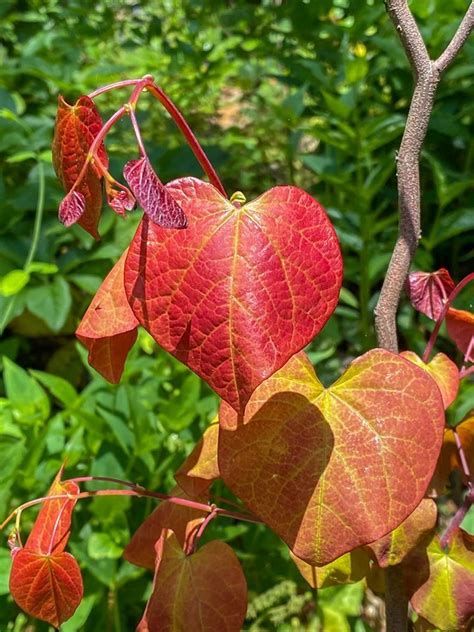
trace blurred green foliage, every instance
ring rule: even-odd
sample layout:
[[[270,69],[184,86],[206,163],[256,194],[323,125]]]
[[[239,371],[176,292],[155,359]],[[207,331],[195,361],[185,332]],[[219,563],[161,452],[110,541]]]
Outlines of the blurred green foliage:
[[[0,517],[25,500],[43,495],[63,460],[74,475],[96,474],[125,478],[160,491],[172,487],[172,476],[217,410],[217,399],[199,379],[161,350],[141,331],[120,385],[111,386],[87,366],[86,353],[74,340],[74,329],[107,271],[126,247],[140,218],[137,213],[124,220],[105,209],[101,223],[102,241],[95,242],[77,226],[67,230],[56,220],[62,192],[52,169],[50,147],[58,93],[71,100],[106,83],[151,73],[177,103],[212,159],[229,192],[242,189],[249,199],[275,184],[294,183],[315,195],[326,207],[336,227],[344,251],[345,279],[339,308],[309,351],[323,380],[333,380],[349,360],[375,344],[372,314],[397,232],[395,156],[401,138],[412,86],[412,75],[381,0],[255,1],[185,0],[67,0],[2,0],[0,7],[0,315],[2,370],[0,409]],[[458,281],[472,266],[474,215],[474,44],[471,40],[441,83],[422,159],[423,235],[415,266],[429,271],[446,266]],[[207,535],[231,542],[242,561],[250,586],[249,630],[369,630],[367,598],[361,585],[323,590],[317,599],[297,573],[280,541],[264,527],[214,520]],[[151,577],[121,560],[122,547],[153,506],[149,501],[97,498],[77,505],[71,547],[84,570],[86,598],[63,632],[132,630],[144,607]],[[172,122],[155,103],[145,97],[140,103],[139,115],[147,148],[161,180],[202,173]],[[466,8],[466,0],[413,0],[411,4],[433,56],[442,50]],[[47,630],[18,612],[8,595],[9,552],[0,549],[0,626],[1,630]],[[431,324],[404,303],[399,316],[401,346],[421,352]],[[124,122],[108,140],[112,171],[118,176],[125,161],[137,155],[131,133]],[[105,116],[120,104],[120,96],[103,96],[96,100]],[[466,390],[451,415],[454,422],[469,405]],[[34,509],[22,517],[25,533],[34,521]],[[441,338],[440,348],[454,354],[452,343]]]

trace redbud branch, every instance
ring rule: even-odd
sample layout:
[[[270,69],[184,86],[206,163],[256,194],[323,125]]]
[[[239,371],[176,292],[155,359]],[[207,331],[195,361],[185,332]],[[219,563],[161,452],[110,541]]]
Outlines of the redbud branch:
[[[424,352],[422,359],[424,363],[427,363],[435,343],[442,323],[453,301],[466,285],[470,283],[474,278],[474,272],[469,274],[460,281],[451,292],[439,315]]]

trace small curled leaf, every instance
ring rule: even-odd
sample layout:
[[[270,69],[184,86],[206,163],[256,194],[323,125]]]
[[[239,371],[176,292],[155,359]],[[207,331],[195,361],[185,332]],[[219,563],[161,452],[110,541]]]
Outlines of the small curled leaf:
[[[107,183],[106,188],[107,203],[118,215],[125,215],[126,211],[130,211],[134,209],[136,202],[135,198],[129,189],[117,184],[119,188],[115,188],[114,185]]]
[[[437,320],[444,306],[446,300],[450,293],[454,289],[455,284],[449,273],[446,269],[442,268],[433,273],[414,272],[409,275],[407,282],[407,291],[411,302],[414,308],[434,320]]]
[[[59,209],[59,219],[67,228],[77,222],[84,214],[86,207],[86,203],[84,195],[77,191],[70,191],[65,197],[61,203]]]
[[[142,159],[129,161],[124,168],[124,176],[133,193],[149,218],[156,224],[165,228],[185,228],[187,225],[187,219],[182,209],[159,179],[147,158],[143,157]]]

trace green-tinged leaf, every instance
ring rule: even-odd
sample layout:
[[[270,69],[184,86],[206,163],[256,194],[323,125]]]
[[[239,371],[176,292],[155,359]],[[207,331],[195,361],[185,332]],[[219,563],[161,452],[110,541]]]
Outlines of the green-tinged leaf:
[[[49,263],[45,262],[32,262],[27,266],[26,271],[31,274],[35,273],[43,275],[50,275],[58,273],[58,268],[56,264]]]
[[[61,330],[65,323],[71,307],[72,301],[69,285],[63,277],[55,276],[52,282],[28,290],[26,301],[27,308],[35,315],[43,321],[53,332],[57,332]]]
[[[300,559],[290,552],[290,556],[300,572],[312,588],[324,588],[337,585],[354,583],[363,579],[368,574],[370,559],[366,552],[362,548],[359,548],[338,558],[329,564],[322,566],[312,566]]]
[[[66,407],[73,405],[76,401],[78,397],[78,394],[75,388],[66,380],[56,375],[41,371],[31,369],[30,374],[38,381],[50,391],[52,395],[58,399]]]
[[[50,409],[50,403],[46,394],[39,384],[20,367],[4,356],[3,360],[4,368],[4,377],[6,393],[8,398],[11,402],[15,418],[22,423],[30,423],[43,422],[49,417]]]
[[[463,208],[443,215],[438,224],[436,224],[434,228],[436,232],[431,232],[429,239],[429,243],[432,248],[439,245],[452,238],[458,235],[474,230],[474,208]]]
[[[18,269],[19,270],[12,270],[0,279],[0,295],[7,297],[12,296],[19,293],[29,282],[30,276],[26,271]]]
[[[413,553],[407,561],[406,566],[406,581],[412,596],[410,602],[415,611],[434,625],[442,630],[460,630],[465,629],[474,616],[474,545],[471,537],[459,530],[453,538],[451,543],[447,550],[442,550],[438,537],[434,536],[427,549],[423,547]]]
[[[123,547],[117,545],[111,537],[106,533],[93,533],[88,540],[88,554],[91,559],[117,559],[121,557],[123,552]]]
[[[5,547],[0,550],[0,595],[5,595],[9,593],[9,577],[12,563],[11,554]]]
[[[19,440],[12,437],[4,436],[0,436],[0,454],[2,455],[0,461],[0,482],[7,480],[14,475],[20,465],[21,464],[26,452],[25,441],[22,439]]]

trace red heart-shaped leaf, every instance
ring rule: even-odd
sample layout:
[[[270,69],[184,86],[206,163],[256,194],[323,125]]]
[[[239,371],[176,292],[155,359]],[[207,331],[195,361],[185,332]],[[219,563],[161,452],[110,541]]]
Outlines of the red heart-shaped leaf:
[[[136,339],[138,322],[129,305],[124,288],[124,268],[127,252],[125,251],[103,282],[92,301],[76,332],[77,337],[89,351],[89,363],[104,377],[113,383],[118,383],[122,374],[127,356]]]
[[[156,224],[165,228],[185,228],[187,225],[187,219],[182,209],[158,178],[147,158],[143,157],[142,159],[129,161],[124,168],[124,176],[135,196],[148,217]]]
[[[51,499],[44,502],[36,519],[25,546],[25,549],[36,553],[47,555],[59,553],[65,550],[70,533],[72,515],[77,499]],[[69,494],[76,495],[80,491],[78,485],[72,481],[61,482],[62,467],[46,495],[51,496]]]
[[[407,289],[410,300],[414,308],[423,313],[433,320],[437,320],[451,291],[455,288],[455,284],[447,270],[443,268],[433,273],[417,272],[410,273],[407,282]]]
[[[166,188],[183,209],[189,219],[187,231],[167,231],[144,219],[130,245],[125,272],[125,285],[130,304],[140,323],[150,332],[157,342],[206,380],[217,393],[237,410],[243,407],[257,386],[279,368],[294,354],[310,342],[326,323],[336,306],[342,279],[342,261],[335,231],[320,204],[304,191],[292,186],[275,187],[252,202],[237,208],[211,185],[193,178],[185,178],[168,184]]]
[[[102,128],[102,121],[99,113],[93,101],[87,96],[82,96],[72,105],[66,103],[62,96],[59,96],[55,130],[52,147],[54,168],[64,187],[68,193],[76,182],[86,159],[92,142]],[[76,199],[74,206],[70,199],[66,204],[67,208],[61,208],[60,219],[68,226],[76,221],[94,237],[98,238],[97,228],[102,204],[101,172],[91,163],[87,168],[86,175],[75,190],[84,197],[84,212],[78,215],[79,206]],[[103,142],[98,149],[98,156],[103,166],[108,168],[108,158]]]
[[[142,620],[137,629],[143,632],[241,632],[247,609],[247,590],[245,578],[238,560],[229,545],[219,541],[208,542],[194,554],[186,556],[174,534],[170,531],[167,537],[161,537],[156,546],[156,567],[153,590]]]
[[[303,353],[297,355],[257,389],[248,404],[244,415],[238,414],[227,404],[221,405],[218,458],[221,476],[230,489],[286,542],[296,556],[311,564],[324,565],[358,546],[372,542],[397,527],[420,503],[433,473],[443,436],[444,408],[439,390],[433,379],[422,369],[397,355],[381,349],[374,349],[355,360],[332,386],[324,388],[317,378],[309,361]]]
[[[65,551],[52,555],[43,555],[24,549],[20,549],[14,554],[10,578],[10,591],[13,598],[20,608],[30,615],[47,622],[57,628],[65,621],[71,617],[81,602],[83,594],[83,584],[80,569],[74,557]]]

